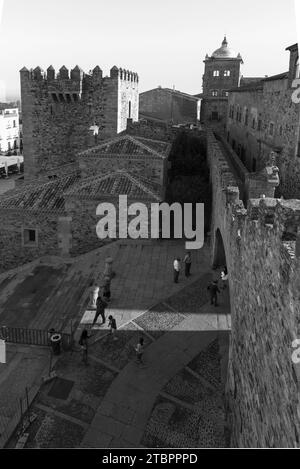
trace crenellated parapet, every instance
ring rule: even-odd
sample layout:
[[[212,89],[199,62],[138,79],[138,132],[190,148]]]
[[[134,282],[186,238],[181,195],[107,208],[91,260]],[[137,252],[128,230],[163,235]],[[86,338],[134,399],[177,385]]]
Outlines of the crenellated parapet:
[[[214,218],[213,223],[218,223],[216,218],[220,220],[223,229],[231,239],[247,242],[253,230],[257,229],[257,245],[263,242],[262,237],[272,237],[276,245],[287,248],[292,259],[300,256],[300,200],[287,200],[268,197],[269,193],[273,196],[275,187],[279,184],[278,169],[276,165],[275,155],[271,154],[265,168],[259,173],[255,173],[252,180],[252,192],[256,197],[247,199],[247,207],[242,199],[238,179],[232,170],[229,164],[220,144],[212,132],[208,131],[207,139],[208,149],[208,158],[213,189],[214,210],[219,216]],[[253,182],[256,181],[256,187]]]
[[[113,78],[118,78],[121,80],[130,82],[134,83],[138,83],[139,79],[138,74],[134,72],[114,66],[110,71],[110,77]]]

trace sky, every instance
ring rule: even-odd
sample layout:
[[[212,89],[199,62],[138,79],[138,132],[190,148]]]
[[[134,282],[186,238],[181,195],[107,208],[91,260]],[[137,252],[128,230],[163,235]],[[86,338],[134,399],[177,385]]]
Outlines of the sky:
[[[104,75],[108,75],[110,68],[114,65],[137,72],[140,78],[139,88],[140,92],[160,86],[173,88],[192,94],[202,92],[202,78],[206,53],[210,54],[220,46],[225,33],[231,49],[242,54],[244,64],[241,73],[245,76],[268,76],[286,71],[288,67],[288,53],[284,48],[298,41],[296,24],[295,1],[300,18],[300,0],[208,0],[46,0],[0,0],[0,100],[12,98],[19,95],[19,71],[22,67],[33,68],[39,65],[45,70],[51,63],[57,70],[63,65],[71,69],[77,64],[86,72],[98,65],[102,68]]]

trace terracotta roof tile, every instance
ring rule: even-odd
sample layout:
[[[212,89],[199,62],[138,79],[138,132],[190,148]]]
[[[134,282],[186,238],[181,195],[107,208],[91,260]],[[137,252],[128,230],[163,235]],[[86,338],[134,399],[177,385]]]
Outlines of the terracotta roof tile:
[[[101,157],[118,156],[136,156],[158,158],[167,158],[170,150],[170,144],[166,142],[131,136],[127,135],[123,135],[106,141],[99,145],[79,153],[79,157],[93,157],[97,156]]]
[[[134,175],[131,173],[124,170],[118,170],[118,171],[105,175],[99,175],[86,178],[79,183],[75,185],[69,190],[65,192],[65,197],[72,196],[88,199],[96,199],[121,195],[127,195],[129,198],[141,200],[161,200],[161,186],[152,182],[152,181],[147,178]]]
[[[5,193],[0,196],[0,209],[15,209],[35,211],[43,211],[64,212],[64,200],[63,193],[72,186],[79,180],[79,176],[76,174],[58,179],[54,181],[33,185],[29,184],[19,189],[10,192],[9,194]]]

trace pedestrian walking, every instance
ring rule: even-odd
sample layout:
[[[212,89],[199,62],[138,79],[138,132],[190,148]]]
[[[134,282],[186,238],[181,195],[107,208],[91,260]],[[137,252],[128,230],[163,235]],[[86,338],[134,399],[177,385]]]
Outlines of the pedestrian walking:
[[[221,273],[222,287],[220,287],[224,290],[225,290],[227,286],[228,274],[227,268],[225,265]]]
[[[92,309],[96,309],[96,302],[98,297],[99,291],[99,286],[97,286],[95,281],[92,281],[90,284],[90,306]]]
[[[178,283],[179,275],[181,267],[180,260],[181,260],[180,258],[176,258],[174,261],[173,265],[174,269],[174,283]]]
[[[111,292],[110,288],[111,278],[108,276],[106,276],[104,280],[105,280],[105,282],[103,288],[103,297],[104,297],[106,301],[110,301],[111,297]]]
[[[142,356],[143,358],[144,346],[144,339],[141,337],[135,349],[136,351],[136,353],[137,363],[141,364],[143,363]]]
[[[112,333],[113,339],[113,340],[117,340],[117,337],[115,337],[116,329],[117,329],[116,320],[111,314],[108,318],[109,319],[109,323],[108,323],[110,330],[111,335]]]
[[[88,339],[91,337],[88,335],[88,331],[85,329],[83,329],[79,340],[79,344],[81,348],[82,356],[82,361],[86,364],[88,364]]]
[[[210,295],[211,305],[213,305],[214,304],[216,308],[218,306],[217,299],[217,293],[220,293],[220,291],[218,287],[218,281],[216,280],[209,285],[208,285],[207,289],[210,291]]]
[[[94,319],[92,324],[92,328],[96,322],[99,316],[101,315],[102,320],[102,324],[104,324],[106,322],[105,313],[105,308],[109,305],[101,298],[100,294],[97,299],[97,307]]]
[[[184,259],[185,269],[185,276],[188,277],[190,276],[191,263],[192,261],[191,256],[191,252],[187,252],[187,253]]]

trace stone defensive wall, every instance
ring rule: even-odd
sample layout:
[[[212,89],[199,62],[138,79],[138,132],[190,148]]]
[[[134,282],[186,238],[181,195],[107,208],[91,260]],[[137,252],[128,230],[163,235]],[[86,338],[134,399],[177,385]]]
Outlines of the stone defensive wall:
[[[228,269],[232,322],[232,327],[227,384],[228,421],[232,432],[231,446],[236,447],[300,447],[300,364],[295,364],[292,355],[294,351],[293,343],[300,335],[300,200],[288,200],[278,199],[268,196],[275,188],[273,172],[267,167],[264,181],[265,191],[255,198],[248,198],[245,203],[241,200],[236,176],[227,160],[227,153],[209,129],[207,133],[208,147],[208,162],[210,167],[213,198],[213,208],[211,233],[212,249],[212,263],[215,268],[226,264]],[[263,190],[260,184],[259,191]]]
[[[36,88],[46,88],[49,93],[53,93],[52,97],[54,102],[76,102],[80,98],[81,94],[85,87],[88,88],[93,86],[103,80],[118,78],[123,81],[132,82],[138,82],[139,78],[137,73],[114,66],[110,71],[110,77],[103,77],[103,72],[99,66],[97,66],[87,74],[78,65],[69,71],[65,66],[62,66],[57,73],[53,67],[49,66],[45,73],[39,66],[34,69],[29,70],[25,67],[20,71],[21,79],[30,82],[31,90],[32,92]]]

